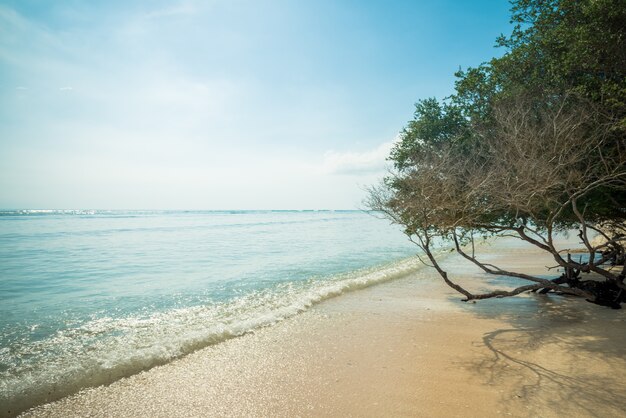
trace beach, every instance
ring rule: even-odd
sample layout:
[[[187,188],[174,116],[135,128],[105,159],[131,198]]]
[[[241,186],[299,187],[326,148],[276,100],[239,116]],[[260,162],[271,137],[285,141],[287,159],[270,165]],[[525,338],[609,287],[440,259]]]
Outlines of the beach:
[[[483,418],[626,418],[626,120],[626,0],[399,1],[27,1],[0,1],[0,174],[0,418],[354,417]]]
[[[379,416],[460,417],[533,416],[613,417],[626,416],[626,384],[619,373],[626,365],[626,314],[577,299],[542,294],[467,303],[426,267],[404,277],[328,299],[303,313],[246,334],[200,350],[172,362],[117,381],[109,385],[90,388],[56,402],[25,412],[23,417],[131,416]],[[532,248],[508,241],[482,248],[492,262],[543,275],[550,260]],[[453,255],[443,261],[452,276],[466,284],[485,275]]]

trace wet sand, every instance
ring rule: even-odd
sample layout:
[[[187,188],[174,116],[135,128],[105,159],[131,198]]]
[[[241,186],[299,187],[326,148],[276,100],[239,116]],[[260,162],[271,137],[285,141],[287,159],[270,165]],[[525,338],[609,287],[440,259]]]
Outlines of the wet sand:
[[[24,413],[29,417],[114,416],[118,417],[227,416],[382,416],[449,417],[615,417],[626,416],[626,383],[621,376],[626,367],[626,317],[624,310],[615,311],[573,298],[539,295],[465,303],[428,268],[410,276],[331,299],[296,317],[199,351],[181,359],[105,386],[87,389],[75,395]],[[503,241],[495,247],[485,247],[486,256],[501,265],[540,274],[551,261],[532,249]],[[467,283],[486,277],[467,262],[451,256],[444,262],[452,277]]]

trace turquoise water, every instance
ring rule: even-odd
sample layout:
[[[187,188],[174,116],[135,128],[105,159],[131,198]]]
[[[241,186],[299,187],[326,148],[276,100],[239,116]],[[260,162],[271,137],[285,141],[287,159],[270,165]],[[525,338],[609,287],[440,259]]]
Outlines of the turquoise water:
[[[153,211],[0,211],[0,404],[20,409],[69,394],[83,387],[105,383],[169,361],[200,348],[292,316],[318,302],[341,293],[398,277],[416,269],[419,264],[411,255],[416,251],[398,229],[371,215],[355,211],[234,211],[210,212]]]

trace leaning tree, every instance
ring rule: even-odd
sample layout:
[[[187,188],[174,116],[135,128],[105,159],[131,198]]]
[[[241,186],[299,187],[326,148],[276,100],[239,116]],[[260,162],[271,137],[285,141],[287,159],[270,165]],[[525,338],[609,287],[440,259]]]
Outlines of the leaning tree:
[[[505,55],[475,69],[459,72],[455,95],[443,102],[428,98],[417,103],[415,117],[404,130],[390,157],[395,168],[380,186],[371,189],[368,205],[404,227],[406,234],[419,246],[446,283],[471,300],[518,295],[524,291],[546,292],[550,291],[581,296],[592,302],[617,308],[626,300],[625,268],[611,266],[623,262],[626,239],[626,78],[626,26],[614,23],[626,15],[626,7],[615,11],[613,1],[521,0],[514,3],[512,20],[519,23],[509,38],[500,37],[499,44],[510,49]],[[512,236],[531,244],[550,255],[564,273],[552,279],[509,270],[480,260],[475,251],[475,239],[492,235]],[[466,259],[487,273],[519,279],[519,285],[511,289],[476,292],[455,282],[437,260],[435,249],[447,243]],[[572,257],[556,245],[555,234],[575,229],[587,256]],[[592,240],[598,234],[604,240]]]

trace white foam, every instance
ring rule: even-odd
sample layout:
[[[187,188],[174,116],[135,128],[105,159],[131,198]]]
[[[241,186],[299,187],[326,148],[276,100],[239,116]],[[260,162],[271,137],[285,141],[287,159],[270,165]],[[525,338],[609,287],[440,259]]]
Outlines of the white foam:
[[[0,372],[0,404],[7,405],[13,410],[23,410],[31,406],[60,398],[86,387],[104,384],[166,362],[199,349],[277,322],[302,312],[314,305],[330,298],[410,274],[422,266],[417,258],[409,258],[385,266],[353,272],[325,279],[314,279],[301,283],[282,283],[277,289],[256,291],[227,302],[172,310],[143,317],[110,318],[104,317],[90,321],[79,327],[59,331],[50,338],[30,344],[21,355],[25,360],[15,361],[15,353],[0,352],[1,362],[10,365],[9,370]]]

